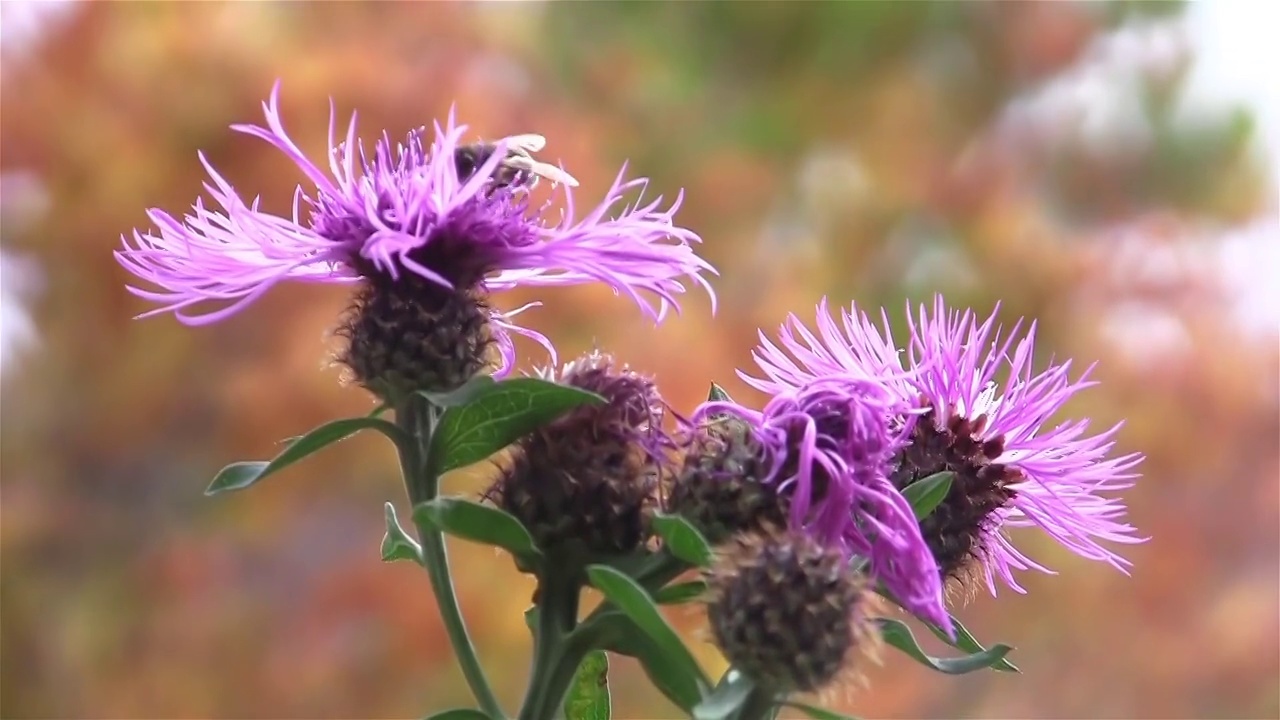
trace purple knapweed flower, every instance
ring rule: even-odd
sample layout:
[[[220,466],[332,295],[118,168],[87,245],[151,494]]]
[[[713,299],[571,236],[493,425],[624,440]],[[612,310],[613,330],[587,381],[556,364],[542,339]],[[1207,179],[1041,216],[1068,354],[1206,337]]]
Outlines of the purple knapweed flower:
[[[467,127],[456,123],[452,111],[444,128],[435,123],[433,139],[421,128],[396,144],[384,133],[369,154],[357,137],[354,113],[342,142],[335,144],[331,106],[328,163],[311,162],[286,133],[281,120],[278,82],[264,106],[266,125],[232,125],[232,129],[266,140],[295,163],[310,183],[295,190],[292,214],[283,216],[261,211],[257,197],[250,203],[200,154],[211,181],[204,186],[221,210],[208,209],[200,199],[181,221],[159,208],[146,213],[159,232],[135,232],[114,255],[123,266],[154,289],[129,288],[133,294],[160,305],[142,316],[171,312],[186,325],[217,322],[241,310],[282,281],[411,285],[388,304],[422,306],[421,293],[468,293],[483,306],[488,331],[500,348],[504,367],[512,365],[509,331],[528,333],[551,349],[545,338],[511,324],[510,313],[495,312],[482,302],[486,293],[520,286],[551,287],[598,281],[633,299],[647,316],[659,322],[684,291],[683,277],[705,288],[715,298],[702,272],[715,272],[691,247],[701,238],[673,222],[683,194],[663,210],[660,198],[640,204],[646,179],[625,180],[622,171],[598,205],[581,218],[576,213],[569,174],[533,159],[530,152],[542,148],[541,136],[517,136],[489,145],[463,143]],[[538,174],[550,178],[562,190],[566,209],[558,220],[549,220],[551,201],[535,206],[527,189]],[[467,324],[468,320],[435,314],[436,321]],[[638,197],[609,217],[633,191]]]
[[[788,386],[776,385],[763,409],[757,412],[732,402],[706,402],[693,414],[693,423],[724,423],[723,414],[744,423],[766,462],[760,482],[773,488],[787,509],[790,528],[803,531],[826,545],[865,559],[867,573],[881,581],[908,609],[948,629],[942,594],[942,583],[911,506],[890,481],[891,461],[905,448],[906,438],[901,426],[892,426],[891,419],[911,411],[875,379],[833,375]]]
[[[1014,570],[1050,571],[1020,552],[1002,531],[1009,528],[1036,526],[1073,553],[1126,571],[1129,563],[1102,542],[1135,543],[1143,541],[1124,520],[1125,506],[1110,494],[1133,486],[1141,454],[1111,455],[1119,424],[1098,434],[1088,435],[1088,419],[1047,424],[1075,393],[1096,383],[1087,379],[1092,366],[1073,381],[1069,375],[1071,362],[1053,362],[1039,372],[1033,367],[1034,322],[1021,334],[1021,320],[1003,340],[994,315],[981,323],[973,312],[949,310],[939,295],[931,311],[922,305],[910,321],[905,355],[898,349],[883,310],[879,327],[855,306],[834,319],[825,300],[818,306],[816,335],[792,314],[780,333],[781,349],[764,338],[754,357],[766,377],[743,379],[764,392],[777,392],[824,377],[878,377],[883,386],[914,411],[898,418],[908,443],[897,455],[891,477],[898,487],[943,470],[955,472],[950,494],[921,525],[944,577],[956,577],[978,560],[993,595],[996,575],[1015,591],[1025,592],[1012,575]]]

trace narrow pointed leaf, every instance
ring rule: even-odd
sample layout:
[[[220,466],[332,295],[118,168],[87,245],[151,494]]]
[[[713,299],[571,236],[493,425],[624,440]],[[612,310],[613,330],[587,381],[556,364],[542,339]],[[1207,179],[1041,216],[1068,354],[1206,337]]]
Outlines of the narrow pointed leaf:
[[[529,433],[581,405],[603,402],[603,398],[593,393],[535,378],[517,378],[477,387],[465,404],[449,407],[440,418],[432,439],[430,456],[437,473],[443,473],[484,460]]]
[[[754,682],[742,672],[731,668],[717,686],[693,710],[694,720],[728,720],[735,716],[754,688]]]
[[[505,549],[519,560],[528,563],[536,561],[541,555],[527,530],[512,516],[499,509],[456,498],[442,497],[417,505],[414,510],[414,521],[426,523],[445,533],[464,539]]]
[[[419,544],[400,527],[393,504],[387,501],[384,508],[386,524],[386,531],[381,547],[381,559],[385,562],[391,562],[399,560],[410,560],[420,565],[424,564],[421,548]]]
[[[659,513],[653,519],[653,531],[663,539],[665,546],[672,555],[696,567],[708,567],[713,559],[712,549],[700,532],[684,518],[677,515],[666,515]]]
[[[804,713],[813,720],[858,720],[858,718],[853,717],[815,706],[793,701],[784,701],[780,705],[794,708]]]
[[[725,390],[715,382],[712,381],[708,397],[708,401],[713,402],[732,402],[732,400]]]
[[[465,708],[455,708],[428,716],[423,720],[496,720],[491,718],[480,710]]]
[[[588,654],[579,665],[564,704],[564,712],[567,720],[611,720],[611,704],[608,683],[608,661],[605,651],[595,650]]]
[[[693,601],[703,596],[707,589],[707,583],[701,579],[665,586],[657,591],[653,597],[656,604],[680,604]]]
[[[989,649],[980,643],[954,615],[948,615],[949,619],[956,637],[951,639],[944,630],[928,620],[917,617],[915,618],[924,625],[937,637],[950,646],[970,654],[981,653]],[[993,670],[1006,672],[1021,673],[1020,669],[1006,658],[1002,658],[998,662],[991,666]],[[878,583],[875,590],[881,596],[899,606],[903,607],[901,603],[882,583]]]
[[[988,649],[978,641],[956,617],[949,616],[953,628],[956,635],[955,640],[948,638],[945,632],[929,621],[921,621],[934,635],[952,647],[971,654],[984,652]],[[994,671],[1020,673],[1020,669],[1006,658],[1003,658],[991,666]]]
[[[1007,645],[996,645],[984,651],[957,658],[935,658],[923,652],[909,627],[900,621],[886,618],[877,618],[876,621],[886,643],[900,650],[925,666],[943,673],[955,675],[964,674],[992,667],[1014,648]]]
[[[376,429],[398,444],[404,442],[403,434],[394,424],[375,417],[358,417],[337,420],[322,425],[291,441],[285,449],[269,462],[242,462],[231,464],[219,472],[204,493],[210,496],[243,489],[255,484],[270,475],[332,444],[365,429]]]
[[[945,498],[950,490],[954,477],[954,472],[945,471],[928,476],[908,485],[903,489],[902,494],[909,502],[918,520],[923,520],[928,517]]]
[[[647,592],[636,582],[621,572],[604,565],[593,565],[586,568],[589,581],[652,642],[657,658],[663,669],[707,684],[704,674],[694,658],[679,636],[663,617]]]

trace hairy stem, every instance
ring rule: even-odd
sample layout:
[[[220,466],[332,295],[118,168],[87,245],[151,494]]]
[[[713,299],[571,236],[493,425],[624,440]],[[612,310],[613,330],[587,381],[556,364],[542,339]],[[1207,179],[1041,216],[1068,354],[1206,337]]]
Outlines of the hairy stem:
[[[489,684],[468,633],[457,599],[451,577],[447,551],[442,533],[429,525],[415,520],[425,563],[445,628],[465,679],[484,713],[495,720],[506,717]],[[421,398],[415,396],[396,409],[397,424],[413,438],[410,448],[401,448],[400,459],[407,491],[413,507],[438,496],[440,478],[434,470],[429,455],[431,441],[440,410]]]

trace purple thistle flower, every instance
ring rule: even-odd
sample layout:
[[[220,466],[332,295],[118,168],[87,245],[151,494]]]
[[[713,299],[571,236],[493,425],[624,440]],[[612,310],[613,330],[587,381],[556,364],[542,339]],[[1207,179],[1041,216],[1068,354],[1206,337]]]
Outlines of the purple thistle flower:
[[[818,306],[816,335],[792,314],[785,322],[779,337],[785,351],[764,338],[754,357],[766,377],[743,379],[764,392],[778,392],[825,377],[877,377],[885,388],[916,411],[900,416],[908,442],[891,477],[898,486],[946,469],[956,473],[950,494],[924,523],[924,531],[944,576],[957,576],[973,558],[980,561],[989,590],[996,593],[995,576],[1016,591],[1023,592],[1012,571],[1031,569],[1052,573],[1017,549],[1002,531],[1006,528],[1037,526],[1061,545],[1082,557],[1105,562],[1127,573],[1128,562],[1101,542],[1140,543],[1133,527],[1123,521],[1125,506],[1110,494],[1133,486],[1141,454],[1110,456],[1120,424],[1091,436],[1085,419],[1049,426],[1047,422],[1074,394],[1096,383],[1087,379],[1092,366],[1073,381],[1069,376],[1071,362],[1054,363],[1038,373],[1033,366],[1034,322],[1020,335],[1021,319],[1003,339],[994,315],[981,323],[972,311],[949,310],[939,295],[930,312],[923,304],[910,320],[906,356],[897,348],[883,310],[879,326],[855,306],[835,320],[824,301]]]
[[[128,271],[159,290],[128,288],[136,296],[161,305],[140,317],[171,312],[186,325],[214,323],[238,312],[283,281],[346,283],[381,274],[395,281],[409,274],[447,290],[475,287],[488,291],[524,286],[547,287],[599,281],[634,300],[647,316],[659,322],[685,290],[680,278],[687,276],[715,298],[702,272],[716,272],[691,247],[700,237],[672,222],[683,194],[664,211],[660,197],[642,205],[638,197],[612,219],[605,217],[633,191],[644,191],[646,179],[625,180],[621,171],[601,203],[580,219],[575,212],[571,176],[529,157],[527,150],[541,148],[540,136],[522,136],[497,142],[486,156],[476,157],[475,147],[461,144],[468,127],[456,123],[452,111],[444,128],[437,123],[429,145],[423,128],[410,133],[403,144],[394,144],[385,133],[369,155],[356,137],[356,117],[353,113],[344,141],[335,145],[331,105],[328,168],[310,161],[286,134],[280,115],[278,82],[264,106],[266,126],[233,125],[231,129],[263,139],[284,153],[307,177],[313,188],[295,190],[292,215],[280,216],[261,211],[257,197],[248,205],[201,153],[200,159],[212,180],[204,186],[222,210],[209,210],[199,198],[182,221],[157,208],[147,212],[159,233],[135,232],[114,255]],[[567,209],[558,222],[546,222],[550,204],[532,207],[527,182],[498,182],[517,157],[517,181],[541,174],[561,184]],[[508,313],[491,312],[506,367],[512,361],[507,331],[526,333],[550,348],[544,337],[511,324]]]
[[[706,402],[694,413],[693,422],[712,422],[719,413],[727,413],[746,423],[771,467],[760,481],[773,486],[789,507],[790,526],[809,534],[823,544],[866,559],[869,574],[881,580],[908,609],[948,629],[940,576],[910,505],[890,481],[891,460],[905,448],[906,438],[901,427],[893,428],[889,420],[911,411],[874,379],[834,376],[812,379],[796,386],[776,387],[764,408],[759,413],[730,402]]]

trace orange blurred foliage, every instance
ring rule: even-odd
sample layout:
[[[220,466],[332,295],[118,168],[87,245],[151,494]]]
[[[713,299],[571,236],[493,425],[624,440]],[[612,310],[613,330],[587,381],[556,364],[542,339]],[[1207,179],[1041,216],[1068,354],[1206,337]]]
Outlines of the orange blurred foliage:
[[[278,439],[372,405],[360,390],[340,384],[328,332],[347,302],[342,288],[282,287],[233,320],[192,330],[166,317],[145,320],[110,252],[153,206],[180,213],[202,191],[198,149],[246,194],[282,211],[300,177],[281,155],[226,126],[254,120],[274,79],[282,78],[285,122],[305,150],[322,153],[331,96],[341,115],[358,108],[365,138],[387,128],[393,135],[443,115],[452,104],[480,137],[540,131],[593,200],[625,157],[665,195],[687,189],[682,221],[704,235],[706,256],[718,267],[719,314],[695,294],[680,316],[651,329],[626,302],[592,286],[545,293],[525,320],[554,339],[564,357],[598,346],[655,375],[675,408],[691,409],[714,379],[742,402],[759,398],[737,379],[761,326],[771,331],[790,310],[807,318],[821,295],[902,312],[904,300],[945,292],[953,304],[1039,318],[1044,352],[1098,362],[1101,385],[1073,406],[1103,426],[1125,418],[1122,447],[1147,453],[1142,484],[1128,496],[1135,524],[1153,540],[1132,550],[1133,577],[1080,561],[1032,534],[1021,541],[1060,575],[1025,577],[1029,595],[980,596],[960,614],[982,640],[1011,642],[1024,675],[936,676],[891,651],[846,709],[866,717],[1277,717],[1280,713],[1277,359],[1275,336],[1252,337],[1231,319],[1232,293],[1212,271],[1200,228],[1260,215],[1274,192],[1236,121],[1184,130],[1153,102],[1148,143],[1099,153],[1055,107],[1008,122],[1008,106],[1082,62],[1137,7],[1069,4],[897,3],[480,4],[410,3],[77,3],[50,19],[39,39],[4,56],[0,172],[33,174],[47,193],[49,209],[29,224],[4,223],[4,252],[37,259],[46,287],[33,307],[41,347],[4,374],[0,649],[3,717],[408,717],[469,702],[421,571],[377,562],[384,499],[404,505],[392,453],[373,438],[345,442],[244,496],[204,499],[203,484],[225,462],[270,455]],[[492,550],[454,543],[460,598],[489,672],[509,707],[520,697],[530,645],[522,618],[531,584]],[[613,662],[616,718],[675,717],[632,662]],[[447,480],[448,491],[477,492],[486,481],[479,471]],[[1170,73],[1154,72],[1130,93],[1156,92]],[[709,645],[697,650],[712,671],[724,666]],[[536,298],[517,291],[498,300],[510,308]],[[701,621],[684,611],[678,624],[695,634]],[[523,344],[527,364],[546,359]]]

